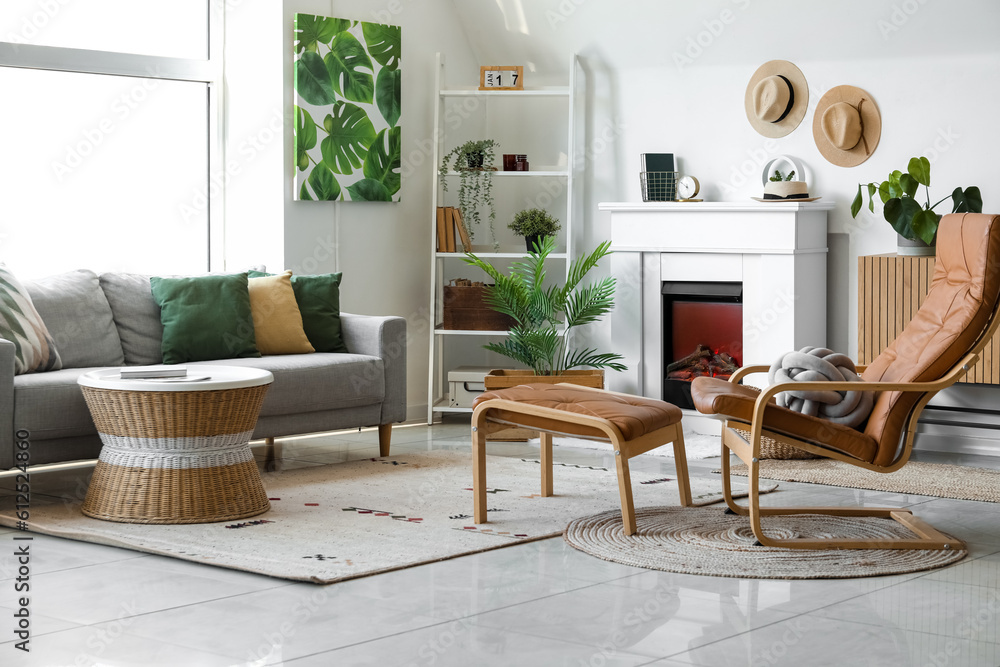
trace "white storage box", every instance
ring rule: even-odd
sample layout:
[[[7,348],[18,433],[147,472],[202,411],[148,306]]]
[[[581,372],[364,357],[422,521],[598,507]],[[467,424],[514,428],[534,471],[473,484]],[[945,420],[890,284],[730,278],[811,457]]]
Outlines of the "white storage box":
[[[485,391],[484,378],[493,368],[486,366],[460,366],[448,372],[448,379],[450,387],[449,394],[449,407],[458,408],[471,408],[474,400],[479,394]]]

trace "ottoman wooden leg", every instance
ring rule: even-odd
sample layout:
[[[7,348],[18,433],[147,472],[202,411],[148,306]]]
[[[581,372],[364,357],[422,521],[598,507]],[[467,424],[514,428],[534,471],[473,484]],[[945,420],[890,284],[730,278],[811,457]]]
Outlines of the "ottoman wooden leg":
[[[626,535],[633,535],[636,531],[636,524],[634,506],[627,456],[615,442],[616,448],[616,466],[619,486],[621,505],[621,510],[623,525],[623,530]]]
[[[552,451],[552,436],[550,433],[540,432],[540,438],[541,444],[540,448],[541,454],[540,460],[541,476],[541,496],[545,497],[549,497],[553,495],[553,474]]]
[[[682,426],[679,424],[676,425],[676,435],[673,441],[675,467],[679,490],[680,502],[681,506],[688,507],[692,506],[693,501],[691,491]]]
[[[474,513],[474,523],[479,524],[487,522],[486,480],[486,433],[484,417],[481,413],[473,423],[472,428],[473,471]]]

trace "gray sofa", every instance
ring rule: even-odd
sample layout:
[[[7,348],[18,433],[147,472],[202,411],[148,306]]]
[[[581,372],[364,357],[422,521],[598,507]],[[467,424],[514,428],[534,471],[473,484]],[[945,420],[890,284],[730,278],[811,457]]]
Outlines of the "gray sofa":
[[[27,430],[31,465],[97,458],[101,443],[77,383],[79,374],[101,367],[162,363],[160,311],[152,296],[148,276],[123,273],[98,274],[80,270],[24,284],[55,343],[63,363],[62,370],[14,376],[14,343],[0,338],[0,470],[14,467],[15,433]],[[406,326],[404,318],[362,316],[342,313],[342,336],[350,353],[318,353],[196,362],[185,365],[216,364],[247,366],[269,370],[275,379],[268,391],[253,438],[270,438],[356,427],[378,426],[381,455],[388,455],[391,424],[405,420],[406,406],[405,348]]]

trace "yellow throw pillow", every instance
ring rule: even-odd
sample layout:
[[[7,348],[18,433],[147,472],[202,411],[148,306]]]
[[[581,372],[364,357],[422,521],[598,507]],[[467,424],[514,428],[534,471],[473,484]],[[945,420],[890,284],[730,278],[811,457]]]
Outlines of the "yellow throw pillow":
[[[262,355],[311,353],[315,351],[304,331],[302,319],[291,284],[291,270],[271,276],[252,278],[247,281],[257,347]]]

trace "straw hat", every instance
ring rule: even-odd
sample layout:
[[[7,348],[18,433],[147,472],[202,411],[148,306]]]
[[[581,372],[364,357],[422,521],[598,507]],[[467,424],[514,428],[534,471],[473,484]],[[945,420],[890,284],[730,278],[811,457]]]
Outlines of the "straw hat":
[[[809,94],[806,79],[800,70],[791,62],[780,60],[772,60],[759,67],[748,84],[745,94],[745,107],[748,120],[757,132],[765,136],[774,138],[786,136],[797,127],[806,114]]]
[[[794,202],[798,203],[816,201],[822,197],[809,197],[807,182],[802,181],[779,181],[775,182],[768,182],[764,188],[764,195],[762,198],[752,197],[756,201],[768,203],[787,202]]]
[[[879,142],[881,131],[880,111],[869,93],[859,88],[847,85],[842,85],[831,89],[820,99],[814,115],[813,130],[814,139],[821,154],[831,163],[843,167],[853,167],[866,161],[874,152]]]

